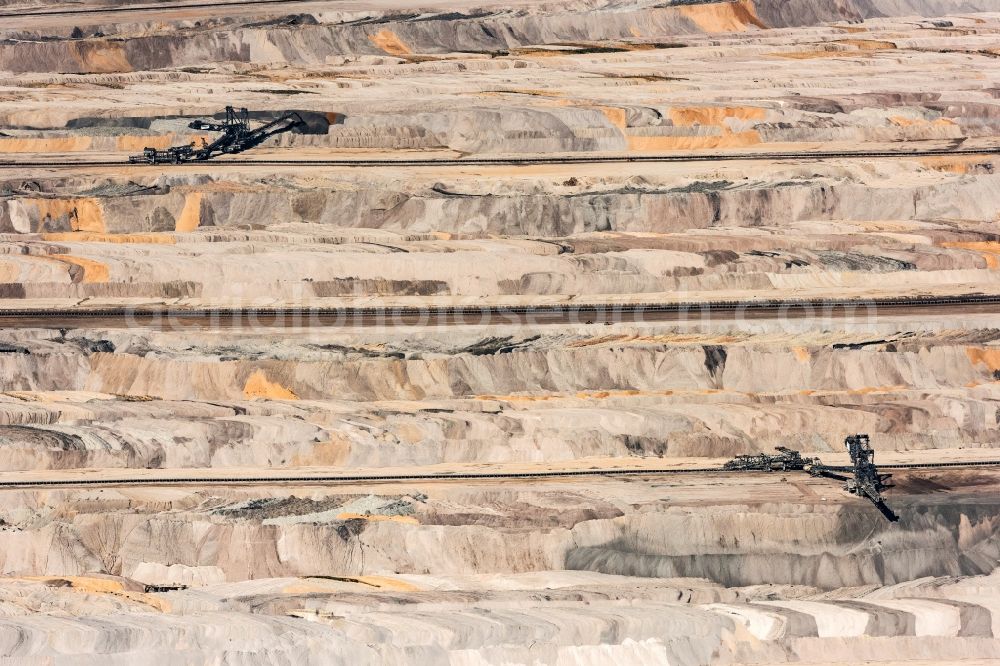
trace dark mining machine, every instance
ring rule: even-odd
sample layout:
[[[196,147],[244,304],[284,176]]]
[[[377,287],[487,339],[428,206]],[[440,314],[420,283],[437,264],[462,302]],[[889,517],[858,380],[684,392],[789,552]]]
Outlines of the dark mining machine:
[[[251,127],[250,114],[246,108],[236,109],[227,105],[224,120],[194,120],[187,126],[194,130],[216,132],[220,133],[219,137],[210,143],[203,139],[201,147],[196,147],[193,142],[187,145],[172,147],[162,150],[146,147],[141,154],[129,156],[129,164],[159,164],[163,163],[176,164],[193,161],[204,161],[223,154],[239,153],[257,146],[272,136],[307,125],[298,113],[288,112],[257,127]]]
[[[808,471],[810,475],[844,481],[844,489],[848,492],[865,498],[872,502],[889,521],[894,522],[899,520],[898,516],[889,508],[881,494],[883,490],[892,487],[887,482],[891,475],[879,473],[874,461],[874,452],[870,444],[869,436],[865,434],[855,434],[845,438],[845,446],[848,450],[852,464],[851,468],[843,467],[832,467],[823,464],[820,459],[803,457],[800,452],[786,447],[776,447],[777,454],[761,454],[740,455],[725,463],[721,469],[728,471],[772,472],[777,471]]]
[[[807,465],[817,464],[819,459],[805,458],[797,451],[781,446],[776,447],[777,454],[760,454],[740,455],[724,464],[723,469],[727,471],[771,471],[804,470]]]
[[[900,519],[885,502],[880,492],[891,487],[887,482],[891,475],[879,473],[874,461],[874,452],[870,445],[869,437],[865,433],[848,436],[845,440],[845,446],[848,450],[852,464],[853,477],[837,472],[848,471],[843,468],[831,468],[817,462],[809,467],[809,473],[814,476],[820,476],[845,481],[844,489],[848,492],[869,499],[889,521],[895,522]]]

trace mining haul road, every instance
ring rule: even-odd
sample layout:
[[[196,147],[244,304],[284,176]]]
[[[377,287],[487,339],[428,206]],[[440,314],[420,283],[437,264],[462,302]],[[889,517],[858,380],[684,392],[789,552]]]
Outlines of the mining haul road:
[[[0,160],[0,168],[42,167],[56,169],[78,169],[86,167],[114,167],[165,168],[204,167],[210,163],[213,167],[290,166],[301,168],[320,167],[352,167],[375,168],[411,167],[520,166],[620,163],[722,162],[729,161],[810,161],[836,159],[872,159],[983,156],[1000,156],[1000,147],[965,149],[941,149],[874,151],[803,151],[781,152],[701,153],[689,153],[661,155],[636,154],[616,155],[571,155],[552,157],[511,157],[340,159],[256,159],[226,158],[207,160],[193,160],[177,163],[132,163],[125,160]]]
[[[319,307],[163,308],[136,307],[39,309],[0,309],[0,328],[72,328],[86,326],[112,329],[138,327],[171,330],[206,328],[250,328],[440,326],[505,325],[567,325],[666,322],[691,322],[798,319],[852,319],[869,321],[883,315],[923,316],[949,314],[1000,314],[1000,295],[971,294],[962,296],[898,298],[719,301],[629,304],[611,303],[582,304],[450,306]]]
[[[663,468],[627,467],[615,467],[604,469],[572,469],[558,470],[393,474],[275,474],[271,475],[226,473],[222,470],[204,469],[193,475],[191,470],[184,470],[184,474],[170,474],[168,470],[143,469],[141,475],[129,476],[92,476],[92,470],[81,471],[61,470],[55,478],[44,478],[35,473],[0,473],[0,488],[92,487],[158,485],[257,485],[280,484],[387,483],[423,481],[439,482],[481,480],[540,480],[578,477],[631,476],[655,477],[682,474],[724,474],[728,476],[775,475],[779,479],[782,475],[797,474],[809,475],[806,470],[787,470],[780,472],[735,470],[727,470],[721,467],[667,467]],[[961,469],[1000,467],[1000,460],[969,460],[934,463],[904,463],[879,465],[878,470]],[[827,470],[849,472],[854,468],[849,466],[826,466]]]

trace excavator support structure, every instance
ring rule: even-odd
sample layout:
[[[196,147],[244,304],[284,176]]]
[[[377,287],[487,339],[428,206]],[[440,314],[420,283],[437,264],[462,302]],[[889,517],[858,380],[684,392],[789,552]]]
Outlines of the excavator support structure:
[[[291,131],[306,124],[297,112],[288,112],[255,128],[251,128],[249,113],[246,108],[236,109],[227,105],[225,112],[225,120],[221,122],[210,120],[195,120],[188,124],[189,128],[200,131],[220,132],[220,136],[211,142],[202,141],[202,145],[196,148],[194,144],[173,147],[163,150],[147,147],[141,154],[130,156],[129,162],[135,164],[160,164],[165,163],[176,164],[194,161],[205,161],[223,154],[236,154],[257,146],[276,134]]]
[[[728,471],[768,472],[779,471],[806,471],[814,477],[822,477],[844,482],[844,489],[848,492],[865,498],[872,502],[889,521],[896,522],[899,518],[886,503],[881,493],[890,486],[887,482],[891,475],[879,473],[874,461],[874,452],[870,444],[869,436],[865,434],[855,434],[844,439],[852,464],[851,468],[826,466],[819,458],[805,458],[797,451],[782,446],[776,447],[777,454],[754,454],[740,455],[725,463],[721,469]]]

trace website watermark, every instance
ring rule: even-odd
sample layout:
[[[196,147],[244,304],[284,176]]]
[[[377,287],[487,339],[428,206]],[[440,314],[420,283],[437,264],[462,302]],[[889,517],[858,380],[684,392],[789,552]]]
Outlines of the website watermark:
[[[116,327],[178,331],[237,328],[244,331],[312,328],[377,330],[402,328],[465,327],[515,327],[546,328],[626,325],[630,326],[659,325],[706,327],[722,325],[737,327],[766,327],[788,330],[870,327],[878,323],[881,314],[899,309],[899,305],[873,299],[814,299],[729,301],[717,300],[688,301],[684,300],[617,302],[559,302],[555,297],[540,303],[527,296],[522,302],[485,300],[472,304],[461,299],[409,297],[402,298],[341,295],[334,299],[304,296],[300,298],[266,299],[238,298],[210,305],[182,303],[163,305],[133,305],[78,310],[82,326],[89,317]]]

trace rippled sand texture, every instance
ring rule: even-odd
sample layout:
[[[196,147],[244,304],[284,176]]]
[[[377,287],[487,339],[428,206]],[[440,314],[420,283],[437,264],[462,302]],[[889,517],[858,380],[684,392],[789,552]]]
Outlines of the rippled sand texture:
[[[47,328],[0,328],[0,480],[89,481],[95,485],[0,490],[0,662],[61,664],[671,664],[996,664],[1000,649],[1000,471],[989,467],[896,471],[886,500],[902,518],[893,524],[832,481],[798,473],[599,476],[530,480],[135,484],[122,479],[463,473],[713,467],[734,456],[786,446],[845,465],[844,435],[867,431],[882,463],[1000,459],[1000,318],[986,309],[925,310],[808,317],[671,321],[468,322],[455,326],[262,328],[56,323]],[[0,308],[121,307],[616,303],[1000,293],[1000,158],[997,154],[813,159],[711,160],[713,156],[759,152],[976,150],[996,145],[1000,119],[1000,13],[995,0],[582,0],[354,0],[204,7],[39,16],[26,13],[71,5],[0,0],[0,107],[0,163],[0,196]],[[240,157],[255,160],[701,155],[697,161],[361,167],[209,163],[172,168],[115,165],[130,154],[202,139],[188,124],[231,104],[266,113],[296,109],[307,124]],[[124,0],[89,0],[78,8],[136,6]],[[111,162],[60,170],[44,163]]]

